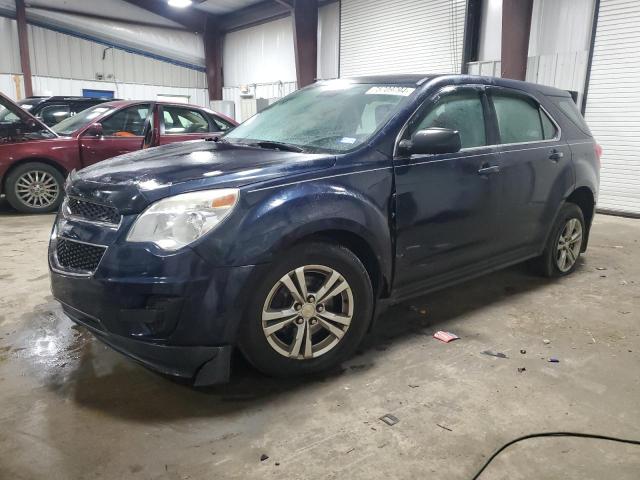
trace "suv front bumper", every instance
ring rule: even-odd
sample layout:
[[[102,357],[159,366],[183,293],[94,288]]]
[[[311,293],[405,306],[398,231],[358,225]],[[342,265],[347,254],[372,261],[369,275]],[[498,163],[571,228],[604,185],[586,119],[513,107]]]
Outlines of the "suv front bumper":
[[[82,236],[91,226],[76,225],[71,230],[68,224],[64,229],[54,228],[50,245],[49,258],[52,293],[70,319],[88,328],[97,338],[118,351],[152,369],[165,374],[194,380],[196,386],[225,382],[229,377],[231,352],[237,341],[238,331],[255,272],[268,266],[213,267],[190,247],[168,255],[147,245],[124,242],[119,240],[103,242],[105,251],[95,271],[85,274],[63,270],[57,261],[56,245],[59,238],[78,241],[87,239]]]

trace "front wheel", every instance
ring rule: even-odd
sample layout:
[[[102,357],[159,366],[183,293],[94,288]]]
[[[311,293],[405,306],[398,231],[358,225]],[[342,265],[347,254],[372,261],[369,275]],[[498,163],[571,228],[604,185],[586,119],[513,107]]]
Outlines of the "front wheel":
[[[274,267],[260,282],[247,308],[240,343],[240,349],[248,360],[259,370],[269,375],[284,377],[314,373],[334,367],[353,353],[364,336],[373,312],[373,292],[368,272],[356,255],[346,248],[338,245],[314,242],[295,247],[275,263]]]
[[[542,274],[549,277],[557,277],[570,274],[576,269],[586,233],[585,224],[582,210],[576,205],[572,203],[566,203],[561,209],[555,223],[543,254],[534,260]]]
[[[46,163],[34,162],[21,165],[11,171],[6,180],[6,192],[7,199],[13,208],[24,213],[45,213],[57,210],[62,200],[64,177],[57,169]]]

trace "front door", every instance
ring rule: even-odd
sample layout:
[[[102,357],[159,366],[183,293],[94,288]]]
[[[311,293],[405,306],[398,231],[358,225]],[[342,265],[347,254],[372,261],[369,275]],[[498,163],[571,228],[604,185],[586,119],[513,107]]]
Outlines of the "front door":
[[[143,139],[146,125],[150,117],[151,104],[145,103],[126,107],[117,111],[101,121],[102,127],[102,136],[96,136],[88,134],[82,134],[79,140],[83,166],[87,166],[112,157],[141,149],[143,145]]]
[[[488,106],[483,87],[447,87],[425,102],[409,123],[400,139],[409,139],[416,131],[431,127],[451,128],[460,132],[462,149],[458,152],[445,154],[400,156],[394,159],[396,190],[396,255],[395,284],[402,292],[429,286],[431,282],[441,283],[482,268],[493,253],[499,205],[499,167],[494,144],[494,134],[486,120]]]
[[[498,128],[501,171],[501,228],[496,245],[500,252],[500,261],[507,262],[537,253],[542,246],[559,207],[572,185],[573,177],[570,148],[561,137],[560,129],[535,99],[523,93],[500,87],[492,87],[487,89],[489,99],[493,107]]]
[[[160,115],[162,123],[160,131],[160,139],[159,143],[162,145],[169,143],[192,140],[211,138],[215,136],[219,127],[208,119],[204,113],[196,109],[187,106],[169,105],[162,105]]]

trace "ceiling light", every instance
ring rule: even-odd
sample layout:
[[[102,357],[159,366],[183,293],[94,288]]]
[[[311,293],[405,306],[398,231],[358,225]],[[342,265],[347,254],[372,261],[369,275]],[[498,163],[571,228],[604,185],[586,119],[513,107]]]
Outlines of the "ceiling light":
[[[192,0],[168,0],[168,5],[172,7],[179,8],[185,8],[191,5],[192,4]]]

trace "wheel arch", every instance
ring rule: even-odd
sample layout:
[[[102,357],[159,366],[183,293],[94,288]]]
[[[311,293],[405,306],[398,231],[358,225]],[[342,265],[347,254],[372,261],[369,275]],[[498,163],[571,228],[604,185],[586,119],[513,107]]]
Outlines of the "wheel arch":
[[[0,183],[0,192],[4,193],[6,190],[6,183],[8,178],[13,171],[19,167],[26,164],[31,163],[41,163],[46,164],[56,169],[65,179],[69,172],[59,163],[55,161],[45,157],[26,157],[13,162],[4,174]]]
[[[582,210],[586,228],[586,233],[582,248],[583,253],[586,250],[588,242],[591,226],[595,211],[595,197],[591,189],[585,186],[577,187],[566,199],[565,202],[572,203],[578,206]]]
[[[356,255],[363,264],[369,275],[375,298],[388,296],[390,284],[390,280],[389,275],[385,273],[379,257],[375,252],[374,247],[360,234],[344,228],[331,228],[329,229],[322,229],[299,237],[295,240],[289,243],[285,248],[304,243],[317,241],[338,244],[347,248]]]

